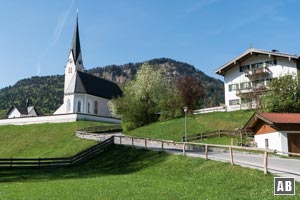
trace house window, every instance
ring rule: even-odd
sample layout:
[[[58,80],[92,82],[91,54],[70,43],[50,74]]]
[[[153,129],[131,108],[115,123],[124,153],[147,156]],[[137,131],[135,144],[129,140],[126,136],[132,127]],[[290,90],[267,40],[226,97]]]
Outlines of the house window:
[[[249,70],[250,69],[250,65],[243,65],[245,66],[240,66],[240,72],[245,72]]]
[[[70,112],[71,108],[71,103],[69,98],[67,101],[67,112]]]
[[[77,112],[79,112],[80,114],[81,110],[81,103],[82,105],[81,100],[78,100],[77,105]]]
[[[238,99],[232,99],[234,100],[229,100],[229,106],[238,105],[240,104],[240,100]]]
[[[240,84],[240,89],[247,89],[251,88],[251,83],[249,82],[243,82],[241,83]]]
[[[234,91],[239,89],[239,84],[233,84],[229,85],[229,91]]]
[[[261,68],[264,66],[264,63],[262,62],[258,63],[255,63],[251,65],[251,67],[252,69]]]
[[[264,62],[266,63],[265,66],[267,67],[277,65],[277,60],[272,60]]]
[[[94,104],[94,114],[98,114],[98,101],[95,101]]]

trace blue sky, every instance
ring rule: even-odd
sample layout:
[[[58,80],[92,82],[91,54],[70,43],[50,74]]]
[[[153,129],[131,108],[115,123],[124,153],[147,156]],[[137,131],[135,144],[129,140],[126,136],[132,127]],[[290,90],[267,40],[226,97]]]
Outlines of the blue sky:
[[[76,10],[79,9],[79,21],[80,35],[84,65],[86,69],[113,64],[124,64],[130,62],[139,62],[155,58],[166,57],[191,64],[209,75],[223,80],[222,76],[214,75],[213,71],[230,60],[247,50],[252,42],[253,47],[267,50],[276,49],[282,52],[300,55],[300,1],[296,0],[242,0],[238,1],[232,0],[53,0],[49,1],[31,0],[0,0],[0,45],[1,49],[0,58],[0,88],[12,85],[20,79],[36,76],[63,74],[71,43],[76,17]]]

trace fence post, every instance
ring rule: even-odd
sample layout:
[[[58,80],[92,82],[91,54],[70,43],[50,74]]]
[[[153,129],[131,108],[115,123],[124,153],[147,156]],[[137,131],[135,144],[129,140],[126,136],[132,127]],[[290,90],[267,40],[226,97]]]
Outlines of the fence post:
[[[147,150],[147,138],[145,138],[145,147]]]
[[[205,158],[207,161],[208,157],[208,145],[205,145]]]
[[[183,155],[186,156],[185,147],[186,143],[185,145],[185,141],[183,144]]]
[[[201,142],[203,139],[203,133],[201,131]]]
[[[234,165],[233,154],[232,147],[230,145],[229,149],[230,155],[231,165]]]
[[[264,174],[266,175],[268,171],[268,153],[266,150],[264,153]]]
[[[161,151],[163,151],[164,145],[164,141],[162,139],[161,144]]]
[[[243,142],[242,138],[243,140],[242,135],[242,131],[240,129],[239,133],[240,132],[241,146],[243,146]]]
[[[221,133],[220,129],[218,129],[218,134],[220,139],[220,131]]]

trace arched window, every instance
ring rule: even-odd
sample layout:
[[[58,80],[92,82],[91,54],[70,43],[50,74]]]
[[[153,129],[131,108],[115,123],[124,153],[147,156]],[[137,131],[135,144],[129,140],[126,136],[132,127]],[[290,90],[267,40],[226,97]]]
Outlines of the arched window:
[[[94,104],[94,114],[98,114],[98,101],[95,101]]]
[[[87,107],[87,111],[89,114],[91,109],[90,106],[91,108],[90,102],[88,102]]]
[[[67,101],[67,112],[70,112],[71,108],[71,103],[69,98]]]
[[[81,100],[78,100],[77,105],[77,112],[79,112],[80,114],[81,110]]]

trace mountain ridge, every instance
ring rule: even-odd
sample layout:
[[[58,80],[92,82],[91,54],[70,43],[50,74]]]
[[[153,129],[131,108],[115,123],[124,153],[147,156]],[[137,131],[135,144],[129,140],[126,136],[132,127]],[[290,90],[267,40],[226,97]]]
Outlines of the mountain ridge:
[[[156,58],[147,61],[134,63],[128,63],[121,65],[109,65],[101,67],[95,67],[84,71],[90,74],[112,81],[118,84],[121,88],[125,86],[127,82],[131,81],[143,63],[147,63],[152,66],[158,68],[164,68],[167,77],[171,79],[181,75],[194,76],[202,81],[207,90],[206,106],[208,107],[217,105],[224,101],[224,89],[223,82],[220,80],[207,75],[192,65],[168,58]],[[24,106],[26,104],[26,100],[29,99],[30,104],[39,107],[44,113],[51,114],[62,104],[63,99],[64,75],[53,75],[51,76],[34,76],[30,78],[21,79],[12,86],[10,86],[0,89],[0,117],[4,118],[6,113],[12,105]]]

